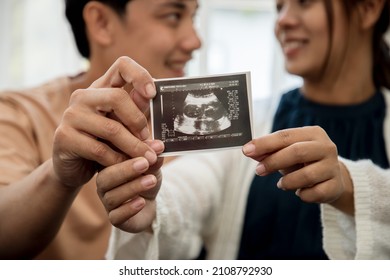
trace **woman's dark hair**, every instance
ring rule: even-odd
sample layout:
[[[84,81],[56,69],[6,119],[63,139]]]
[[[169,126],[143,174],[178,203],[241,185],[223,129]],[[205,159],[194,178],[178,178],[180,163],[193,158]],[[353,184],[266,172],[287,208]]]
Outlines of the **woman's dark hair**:
[[[385,33],[389,30],[390,20],[390,1],[386,0],[385,3],[384,8],[374,30],[373,41],[373,51],[374,63],[373,76],[375,84],[378,87],[383,86],[390,89],[390,51],[388,43],[385,39]]]
[[[389,46],[385,39],[385,33],[389,30],[390,22],[390,0],[385,0],[383,9],[381,13],[380,17],[375,25],[374,30],[372,45],[373,57],[373,71],[372,69],[373,80],[376,88],[385,87],[390,89],[390,51]],[[334,17],[332,4],[330,0],[326,0],[324,1],[327,14],[329,26],[328,27],[330,31],[330,40],[332,39],[333,25],[333,21]],[[344,0],[339,2],[343,5],[346,16],[349,17],[348,11],[352,10],[355,5],[366,0]],[[330,46],[332,42],[330,41]]]
[[[66,17],[69,22],[72,29],[76,44],[79,51],[82,56],[89,59],[90,53],[90,49],[88,39],[86,33],[85,23],[83,17],[83,10],[86,4],[92,0],[65,0],[65,13]],[[121,16],[125,14],[126,7],[127,3],[132,0],[94,0],[95,1],[103,3],[110,7]]]

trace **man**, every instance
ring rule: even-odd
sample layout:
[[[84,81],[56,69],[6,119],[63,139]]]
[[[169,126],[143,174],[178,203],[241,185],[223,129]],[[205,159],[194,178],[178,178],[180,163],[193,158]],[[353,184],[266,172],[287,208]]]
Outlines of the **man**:
[[[99,259],[104,258],[110,232],[110,226],[107,215],[96,194],[95,180],[83,180],[85,175],[89,179],[93,176],[97,169],[92,169],[88,174],[86,169],[71,170],[72,183],[57,175],[67,171],[65,165],[53,170],[53,136],[69,103],[71,93],[79,89],[86,88],[106,71],[119,56],[130,56],[135,60],[134,67],[138,69],[137,62],[147,69],[154,78],[183,76],[186,63],[191,59],[192,52],[200,47],[201,43],[194,29],[193,18],[197,10],[198,4],[196,0],[150,0],[112,1],[104,0],[94,1],[66,0],[66,15],[72,27],[79,52],[90,61],[90,67],[86,72],[73,77],[63,77],[37,88],[20,92],[5,92],[0,95],[0,189],[0,220],[2,221],[0,237],[0,258],[30,258],[34,257],[46,259]],[[140,150],[149,151],[147,159],[152,163],[156,160],[153,148],[142,144]],[[97,146],[91,147],[87,145],[85,149],[92,148],[104,158],[104,151]],[[154,92],[153,82],[149,80],[147,92]],[[137,90],[137,82],[145,77],[133,77],[134,87]],[[109,104],[110,95],[101,94],[108,100],[104,104]],[[147,138],[148,131],[140,133]],[[104,112],[107,108],[99,108],[99,112]],[[114,79],[109,86],[116,86]]]

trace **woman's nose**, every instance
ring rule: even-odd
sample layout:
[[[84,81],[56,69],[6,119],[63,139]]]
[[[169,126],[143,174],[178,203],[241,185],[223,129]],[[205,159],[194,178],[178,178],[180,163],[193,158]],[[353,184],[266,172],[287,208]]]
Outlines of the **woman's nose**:
[[[297,24],[298,22],[299,16],[298,18],[297,8],[293,5],[289,3],[288,4],[286,3],[280,10],[277,15],[276,23],[276,27],[279,28],[283,28],[293,26]]]

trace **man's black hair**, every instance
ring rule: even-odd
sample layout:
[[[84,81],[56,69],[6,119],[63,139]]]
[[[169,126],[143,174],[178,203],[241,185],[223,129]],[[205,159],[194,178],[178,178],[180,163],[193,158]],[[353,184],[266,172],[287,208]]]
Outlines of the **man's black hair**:
[[[86,30],[85,23],[83,17],[83,10],[86,4],[92,0],[69,0],[65,0],[65,15],[71,26],[77,47],[81,55],[86,58],[89,58],[90,54],[90,49],[88,39],[86,34]],[[99,2],[103,3],[110,7],[120,15],[122,16],[125,13],[126,5],[130,0],[93,0]]]

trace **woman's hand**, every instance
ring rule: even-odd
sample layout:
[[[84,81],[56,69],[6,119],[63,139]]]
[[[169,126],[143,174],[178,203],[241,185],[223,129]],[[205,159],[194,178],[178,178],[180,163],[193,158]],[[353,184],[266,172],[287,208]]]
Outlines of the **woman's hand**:
[[[317,126],[296,128],[281,130],[265,136],[253,140],[243,147],[243,152],[246,156],[250,157],[259,162],[255,172],[259,175],[263,176],[278,170],[283,176],[277,184],[277,187],[284,190],[293,190],[304,202],[331,203],[336,203],[344,193],[346,189],[346,178],[351,185],[346,168],[339,162],[337,148],[323,129]]]

